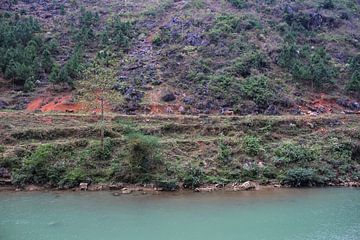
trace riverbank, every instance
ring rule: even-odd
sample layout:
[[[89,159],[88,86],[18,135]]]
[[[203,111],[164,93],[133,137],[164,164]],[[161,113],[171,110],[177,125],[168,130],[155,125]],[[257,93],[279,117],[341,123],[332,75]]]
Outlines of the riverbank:
[[[1,113],[0,124],[0,184],[11,184],[20,190],[30,186],[48,186],[47,189],[77,189],[81,183],[87,184],[89,188],[110,188],[112,184],[101,183],[123,183],[124,187],[117,189],[149,186],[166,191],[185,189],[201,191],[212,191],[220,186],[229,186],[236,189],[247,181],[255,182],[259,185],[277,185],[297,187],[353,185],[360,181],[360,123],[357,116],[331,114],[318,116],[215,116],[139,115],[135,116],[113,115],[106,115],[105,145],[102,150],[99,137],[98,116],[75,114],[32,114],[19,112]]]
[[[297,189],[290,186],[285,186],[278,183],[269,184],[265,185],[261,185],[257,182],[251,182],[249,181],[242,184],[235,183],[224,185],[215,184],[209,185],[204,185],[194,189],[179,188],[171,190],[156,187],[151,184],[146,185],[136,184],[102,184],[86,185],[86,187],[82,184],[78,187],[67,189],[51,188],[43,186],[31,185],[25,186],[21,188],[14,186],[0,186],[0,192],[77,192],[86,191],[93,192],[104,191],[109,192],[116,196],[131,194],[158,194],[174,192],[177,193],[199,193],[222,192],[230,192],[253,191],[266,191],[280,189]],[[360,188],[360,182],[344,182],[346,183],[334,184],[329,184],[320,188]],[[313,187],[305,187],[309,189]],[[312,188],[318,188],[317,186]]]

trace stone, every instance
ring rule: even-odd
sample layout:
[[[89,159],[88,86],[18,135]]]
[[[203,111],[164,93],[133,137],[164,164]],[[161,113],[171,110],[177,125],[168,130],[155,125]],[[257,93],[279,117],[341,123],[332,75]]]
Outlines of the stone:
[[[80,183],[79,188],[80,186],[80,190],[82,190],[86,191],[88,188],[88,183]]]
[[[2,100],[0,100],[0,109],[6,109],[8,107],[8,103]]]
[[[168,102],[175,101],[176,99],[176,97],[174,93],[168,93],[164,95],[161,99],[166,102]]]
[[[265,114],[268,115],[279,115],[280,113],[277,107],[278,106],[276,106],[272,104],[265,110]]]
[[[113,191],[114,190],[119,190],[123,189],[123,185],[121,184],[112,184],[110,185],[109,186],[109,190]]]
[[[6,168],[2,167],[0,169],[0,177],[3,178],[11,178],[11,174],[10,173]]]
[[[131,189],[123,188],[121,192],[123,194],[131,194],[132,192],[132,190]]]
[[[255,189],[256,187],[255,183],[251,182],[252,181],[248,181],[244,183],[240,186],[242,188],[240,189],[246,190]]]

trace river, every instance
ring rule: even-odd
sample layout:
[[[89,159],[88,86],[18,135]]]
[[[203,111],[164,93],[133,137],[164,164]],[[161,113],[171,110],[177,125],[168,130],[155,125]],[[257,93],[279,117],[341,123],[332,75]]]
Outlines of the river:
[[[330,188],[316,189],[284,189],[228,193],[219,192],[202,194],[198,193],[180,193],[152,195],[124,195],[115,197],[110,192],[67,192],[63,193],[51,192],[46,193],[32,192],[0,192],[0,240],[108,240],[112,239],[129,240],[285,240],[360,240],[360,189]]]

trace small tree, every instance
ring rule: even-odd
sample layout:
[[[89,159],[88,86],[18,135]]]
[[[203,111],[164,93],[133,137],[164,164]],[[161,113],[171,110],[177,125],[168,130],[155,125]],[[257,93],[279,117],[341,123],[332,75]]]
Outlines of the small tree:
[[[115,64],[110,61],[102,59],[96,59],[91,66],[84,71],[84,75],[83,79],[77,82],[77,89],[78,89],[80,98],[85,102],[85,106],[89,109],[95,110],[100,109],[101,113],[100,126],[100,137],[102,150],[104,151],[104,136],[105,128],[104,111],[106,104],[115,103],[120,103],[122,99],[118,92],[117,92],[112,88],[116,83],[116,73],[113,69]]]
[[[352,91],[358,93],[360,93],[360,70],[358,70],[353,73],[352,77],[349,82],[348,82],[346,87],[348,91]]]

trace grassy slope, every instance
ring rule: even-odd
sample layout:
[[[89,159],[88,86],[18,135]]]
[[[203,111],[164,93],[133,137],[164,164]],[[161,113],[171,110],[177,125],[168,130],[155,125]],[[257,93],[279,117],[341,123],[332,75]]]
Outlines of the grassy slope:
[[[99,143],[96,117],[83,115],[66,115],[1,113],[1,121],[2,157],[0,165],[12,171],[15,182],[24,184],[35,183],[45,184],[50,183],[54,186],[76,186],[81,181],[90,181],[94,183],[126,182],[139,183],[151,182],[170,187],[184,183],[189,187],[195,187],[202,184],[215,183],[224,184],[249,180],[259,180],[264,183],[278,181],[292,185],[315,185],[338,184],[342,182],[359,181],[360,159],[360,127],[357,116],[335,115],[325,115],[321,117],[292,116],[274,117],[253,116],[245,117],[197,117],[183,116],[179,117],[159,116],[122,116],[116,115],[108,116],[106,159],[99,156]],[[137,156],[141,156],[141,151],[146,151],[150,155],[156,152],[157,157],[152,166],[143,172],[136,172],[130,167],[132,142],[129,137],[133,132],[142,133],[140,142],[149,141],[148,136],[156,137],[152,141],[159,141],[159,145],[150,150],[143,148]],[[58,171],[56,177],[52,176],[52,171]]]

